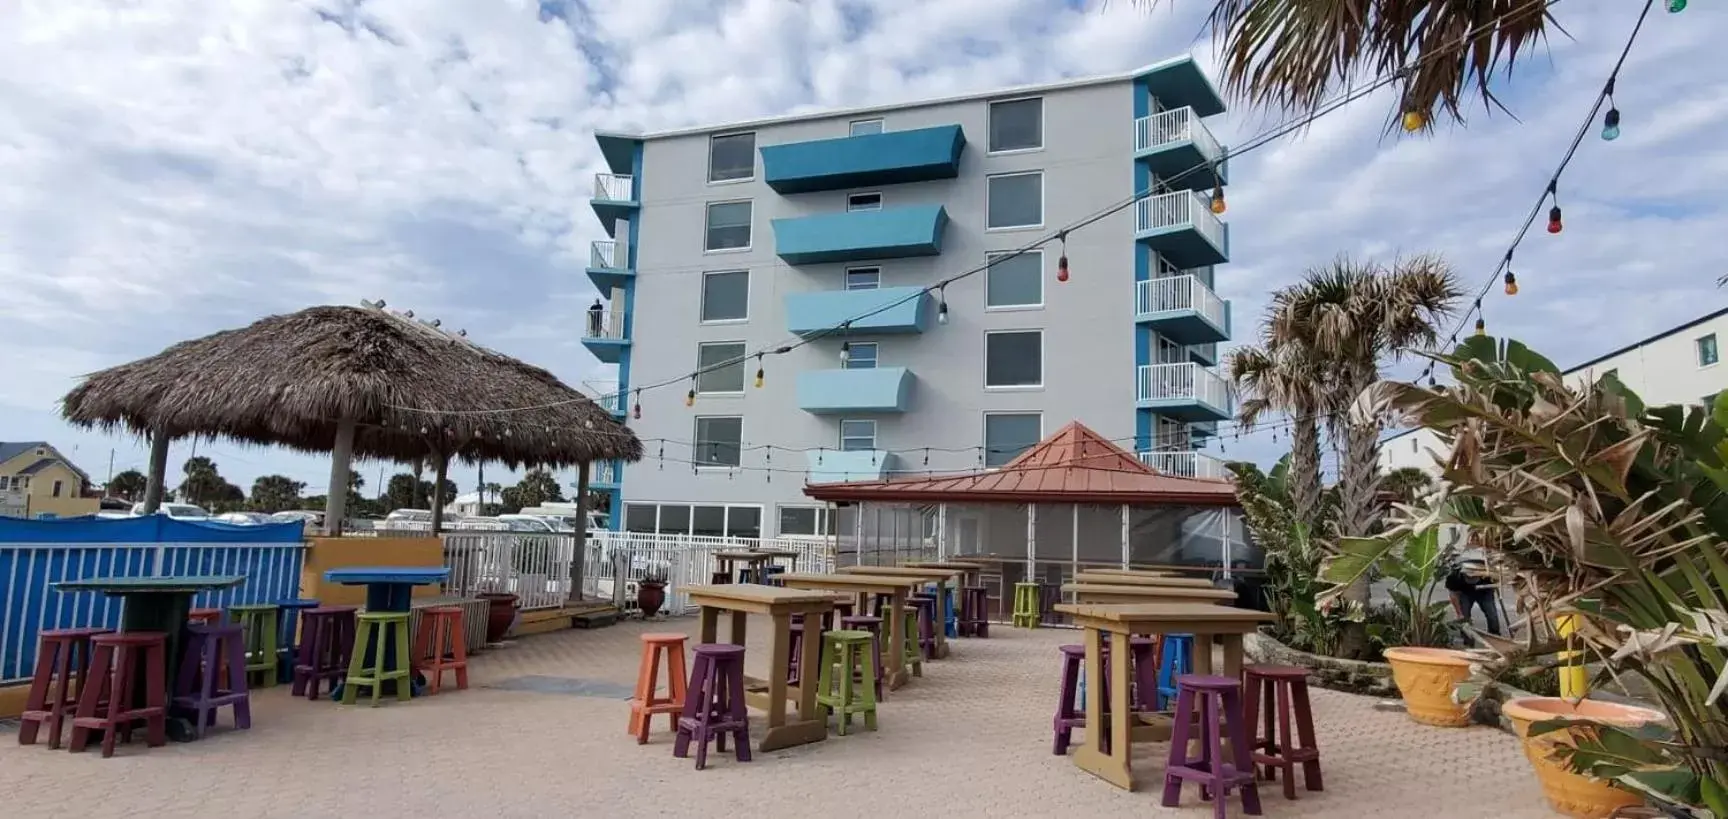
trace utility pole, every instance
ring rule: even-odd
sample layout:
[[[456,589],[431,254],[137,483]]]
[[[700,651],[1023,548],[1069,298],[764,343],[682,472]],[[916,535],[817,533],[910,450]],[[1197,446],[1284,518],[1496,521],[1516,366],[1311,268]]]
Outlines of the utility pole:
[[[111,448],[108,464],[108,469],[107,480],[104,487],[104,497],[111,497],[112,495],[110,488],[114,473],[115,448]]]
[[[479,499],[478,509],[477,511],[479,516],[486,516],[487,494],[484,472],[484,464],[483,460],[477,463],[477,491]]]

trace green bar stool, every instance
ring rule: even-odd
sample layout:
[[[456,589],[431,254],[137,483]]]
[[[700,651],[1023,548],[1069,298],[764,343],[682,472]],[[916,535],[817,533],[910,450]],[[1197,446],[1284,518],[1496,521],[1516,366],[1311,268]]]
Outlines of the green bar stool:
[[[913,676],[922,678],[922,667],[923,653],[919,640],[919,615],[916,606],[907,606],[903,611],[902,640],[903,664],[909,668]]]
[[[838,734],[847,735],[853,715],[862,715],[866,730],[877,730],[875,687],[876,682],[873,653],[873,635],[866,630],[834,630],[823,633],[821,668],[816,699],[826,718],[830,713],[839,715]]]
[[[1012,624],[1016,627],[1034,629],[1038,628],[1040,620],[1039,594],[1040,588],[1037,582],[1017,582],[1015,586],[1014,605],[1012,611]]]
[[[343,688],[342,699],[344,704],[354,705],[358,698],[358,686],[370,686],[370,706],[378,706],[385,682],[393,681],[398,701],[408,701],[411,695],[411,672],[409,623],[411,614],[405,612],[365,612],[358,615],[357,636]],[[389,658],[385,650],[394,631],[394,662]]]
[[[231,605],[228,610],[230,622],[242,626],[248,685],[254,687],[270,687],[278,682],[279,650],[279,632],[278,607],[274,604]]]

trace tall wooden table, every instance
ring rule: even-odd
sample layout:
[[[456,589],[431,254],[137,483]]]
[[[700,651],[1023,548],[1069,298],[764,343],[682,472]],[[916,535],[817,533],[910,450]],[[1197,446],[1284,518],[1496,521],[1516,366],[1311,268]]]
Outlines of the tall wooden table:
[[[1087,679],[1105,679],[1101,653],[1107,639],[1116,658],[1129,657],[1131,635],[1194,634],[1194,674],[1213,675],[1212,646],[1222,645],[1224,667],[1216,672],[1227,677],[1240,677],[1243,663],[1243,635],[1254,632],[1260,624],[1275,619],[1268,613],[1203,603],[1154,603],[1117,605],[1060,604],[1055,607],[1085,632]],[[1123,789],[1134,790],[1131,772],[1132,742],[1168,741],[1172,732],[1170,716],[1130,711],[1130,663],[1114,662],[1109,669],[1109,713],[1132,717],[1104,719],[1102,697],[1086,698],[1087,726],[1109,726],[1111,751],[1103,751],[1103,730],[1088,729],[1073,761],[1079,767]]]
[[[742,646],[746,643],[748,614],[767,615],[772,621],[767,679],[745,676],[746,704],[768,713],[767,728],[758,746],[765,752],[826,739],[826,721],[816,708],[816,685],[789,686],[791,615],[804,614],[807,622],[818,622],[821,616],[833,610],[835,597],[827,593],[754,584],[708,584],[683,587],[691,602],[699,607],[700,643],[717,643],[720,612],[731,612],[729,643]],[[799,667],[813,670],[819,668],[820,639],[803,639]],[[788,721],[787,706],[789,698],[797,698],[797,721]]]
[[[954,561],[910,561],[900,564],[909,568],[932,569],[940,569],[961,572],[961,584],[975,586],[982,585],[981,574],[989,567],[986,563],[961,560]]]
[[[949,656],[950,649],[947,641],[945,624],[948,618],[949,602],[948,590],[951,583],[963,574],[963,570],[902,567],[870,566],[850,566],[837,570],[843,574],[864,575],[906,579],[921,584],[935,584],[937,601],[935,628],[935,659],[944,659]]]
[[[772,562],[781,553],[758,551],[730,551],[714,553],[714,557],[720,567],[720,571],[728,576],[728,582],[743,582],[737,570],[737,564],[742,563],[759,581],[762,577],[762,567]]]
[[[786,573],[778,577],[785,588],[815,590],[857,595],[863,598],[874,595],[888,595],[890,612],[882,628],[887,641],[882,648],[885,682],[890,691],[906,685],[908,678],[902,647],[905,637],[903,633],[905,604],[912,588],[920,584],[918,580],[906,578],[859,574]],[[820,641],[810,639],[808,633],[804,642],[807,646]],[[817,668],[815,664],[803,668]]]
[[[1177,572],[1165,570],[1140,569],[1102,568],[1084,569],[1082,573],[1102,574],[1156,578],[1160,577],[1171,578],[1180,577]]]
[[[1212,581],[1202,578],[1190,578],[1170,576],[1155,576],[1133,575],[1094,571],[1082,571],[1073,575],[1073,582],[1123,586],[1156,586],[1202,588],[1216,588]]]
[[[1200,588],[1180,586],[1132,585],[1111,585],[1092,583],[1072,583],[1061,586],[1061,592],[1074,594],[1075,602],[1079,604],[1177,603],[1195,603],[1225,605],[1236,600],[1236,592],[1208,587]]]

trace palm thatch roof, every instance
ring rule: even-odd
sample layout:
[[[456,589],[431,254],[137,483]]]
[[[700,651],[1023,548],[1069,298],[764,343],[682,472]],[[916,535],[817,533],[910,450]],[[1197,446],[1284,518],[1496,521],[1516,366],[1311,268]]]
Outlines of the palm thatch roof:
[[[168,437],[214,436],[317,453],[332,452],[340,419],[355,420],[354,456],[404,461],[437,454],[519,465],[564,466],[607,459],[639,460],[644,452],[640,440],[608,412],[543,369],[487,349],[420,321],[370,305],[363,307],[323,306],[262,319],[247,327],[175,344],[157,355],[90,374],[62,399],[63,416],[74,425],[149,434],[161,429]]]

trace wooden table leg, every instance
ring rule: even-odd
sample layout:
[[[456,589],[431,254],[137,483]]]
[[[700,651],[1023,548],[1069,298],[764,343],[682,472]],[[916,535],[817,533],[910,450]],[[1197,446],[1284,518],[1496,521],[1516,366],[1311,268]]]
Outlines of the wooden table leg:
[[[949,645],[946,638],[946,628],[949,605],[947,592],[949,580],[941,577],[936,584],[937,599],[935,631],[935,657],[940,659],[949,657]]]
[[[699,612],[699,642],[709,644],[717,642],[718,622],[720,610],[712,606],[702,605]]]
[[[1241,678],[1244,664],[1244,636],[1239,634],[1227,634],[1218,636],[1222,643],[1223,659],[1223,675],[1234,678]]]
[[[1213,646],[1216,636],[1207,634],[1195,634],[1192,642],[1193,652],[1192,663],[1193,673],[1197,675],[1210,675],[1214,674],[1213,657]]]
[[[768,711],[767,727],[758,746],[761,751],[766,752],[823,740],[826,736],[826,720],[820,717],[815,706],[817,657],[816,651],[821,639],[819,630],[806,633],[800,658],[808,676],[793,692],[787,684],[790,667],[790,614],[772,614],[773,621],[766,699],[763,710]],[[788,698],[795,694],[798,698],[798,716],[796,720],[788,720],[787,709]]]
[[[746,645],[748,613],[743,611],[731,611],[730,643],[741,646]]]
[[[904,616],[906,592],[902,589],[894,592],[890,595],[888,622],[883,626],[888,638],[888,645],[892,649],[885,649],[885,674],[887,678],[887,687],[891,690],[897,689],[905,685],[908,679],[904,658]]]
[[[1092,694],[1086,698],[1084,741],[1074,754],[1075,765],[1124,790],[1133,790],[1130,762],[1128,687],[1125,682],[1127,663],[1120,660],[1127,658],[1126,635],[1112,635],[1112,642],[1121,637],[1122,645],[1111,649],[1121,651],[1111,670],[1110,706],[1115,717],[1110,727],[1112,747],[1108,754],[1102,749],[1105,724],[1101,686],[1094,685]],[[1100,681],[1105,679],[1102,660],[1103,632],[1088,626],[1085,630],[1085,672],[1089,680]]]

